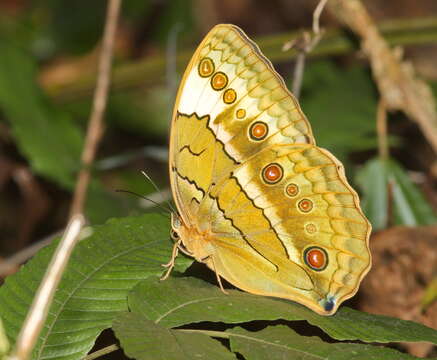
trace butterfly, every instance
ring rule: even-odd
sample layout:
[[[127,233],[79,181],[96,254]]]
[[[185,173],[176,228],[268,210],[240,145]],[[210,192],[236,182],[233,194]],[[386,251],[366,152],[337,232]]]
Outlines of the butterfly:
[[[360,209],[358,196],[348,183],[341,163],[328,151],[316,146],[310,125],[293,95],[289,92],[283,80],[253,41],[237,26],[225,24],[215,26],[205,37],[195,52],[183,76],[176,99],[170,132],[169,167],[171,187],[178,213],[172,215],[172,237],[175,242],[166,277],[173,266],[179,250],[204,263],[215,272],[221,289],[221,277],[240,289],[251,293],[294,300],[323,315],[333,315],[341,303],[355,294],[361,281],[372,265],[368,242],[372,228]]]

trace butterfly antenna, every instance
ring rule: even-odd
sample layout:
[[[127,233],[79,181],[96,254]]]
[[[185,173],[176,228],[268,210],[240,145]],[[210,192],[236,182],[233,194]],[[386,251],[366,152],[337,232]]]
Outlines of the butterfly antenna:
[[[141,172],[152,185],[159,194],[160,194],[163,201],[164,202],[166,202],[168,206],[173,213],[177,213],[177,212],[172,205],[162,194],[162,192],[156,184],[152,179],[145,171],[141,171]]]
[[[165,211],[166,215],[169,214],[171,215],[172,211],[154,200],[145,196],[129,190],[119,189],[114,190],[117,192],[121,192],[126,193],[137,196],[152,203],[161,209]]]

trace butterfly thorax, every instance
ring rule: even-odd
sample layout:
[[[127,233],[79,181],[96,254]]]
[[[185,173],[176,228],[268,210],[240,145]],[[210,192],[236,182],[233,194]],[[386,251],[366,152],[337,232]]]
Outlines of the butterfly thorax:
[[[176,241],[180,241],[184,249],[187,254],[194,257],[198,262],[203,262],[212,255],[214,248],[212,244],[212,234],[210,230],[200,230],[196,225],[187,225],[176,215],[172,213],[172,238]]]

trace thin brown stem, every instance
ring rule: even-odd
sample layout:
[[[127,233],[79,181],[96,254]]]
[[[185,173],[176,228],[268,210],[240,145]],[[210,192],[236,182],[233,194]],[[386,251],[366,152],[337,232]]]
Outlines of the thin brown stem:
[[[381,98],[378,104],[377,111],[377,115],[376,124],[378,139],[378,149],[379,155],[383,160],[388,159],[389,155],[389,151],[387,137],[387,111],[385,103],[383,99]]]
[[[304,69],[305,67],[305,62],[306,56],[305,52],[301,51],[297,55],[293,72],[292,92],[297,99],[299,99],[302,85]]]
[[[320,34],[320,27],[319,25],[320,21],[320,17],[323,10],[328,0],[320,0],[313,14],[313,31],[315,35]]]
[[[313,14],[313,23],[312,27],[313,31],[313,37],[308,32],[304,32],[301,39],[297,39],[293,42],[284,45],[283,50],[293,47],[297,49],[298,53],[296,58],[294,70],[292,87],[292,91],[296,98],[299,98],[303,79],[303,75],[305,66],[306,55],[312,51],[314,47],[318,44],[322,36],[322,32],[319,25],[320,21],[320,17],[323,10],[328,0],[320,0]]]
[[[92,111],[90,117],[84,148],[82,154],[82,168],[79,173],[76,184],[73,200],[70,211],[70,216],[82,212],[91,175],[90,168],[94,160],[97,148],[104,132],[103,118],[107,102],[108,91],[110,82],[110,74],[115,34],[121,5],[121,0],[110,0],[108,4],[105,27],[103,37],[102,47],[99,60],[97,82],[94,94]]]
[[[54,254],[42,281],[36,293],[33,301],[16,341],[15,352],[10,358],[16,360],[25,360],[29,358],[47,316],[49,307],[52,301],[55,292],[76,242],[79,236],[84,220],[82,215],[75,215],[72,218]]]

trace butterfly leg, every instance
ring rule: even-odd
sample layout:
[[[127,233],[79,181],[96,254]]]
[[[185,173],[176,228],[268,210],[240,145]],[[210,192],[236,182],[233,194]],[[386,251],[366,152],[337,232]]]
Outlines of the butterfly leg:
[[[166,280],[169,276],[175,264],[175,260],[178,254],[180,245],[181,245],[181,240],[180,240],[176,242],[175,243],[173,247],[172,254],[171,258],[169,262],[165,264],[162,264],[163,267],[167,268],[167,269],[164,275],[162,276],[160,280]]]
[[[222,292],[227,295],[229,294],[224,288],[222,284],[220,276],[217,271],[216,268],[214,260],[214,259],[211,255],[210,259],[211,258],[212,263],[214,270],[214,272],[216,276],[217,281]]]

